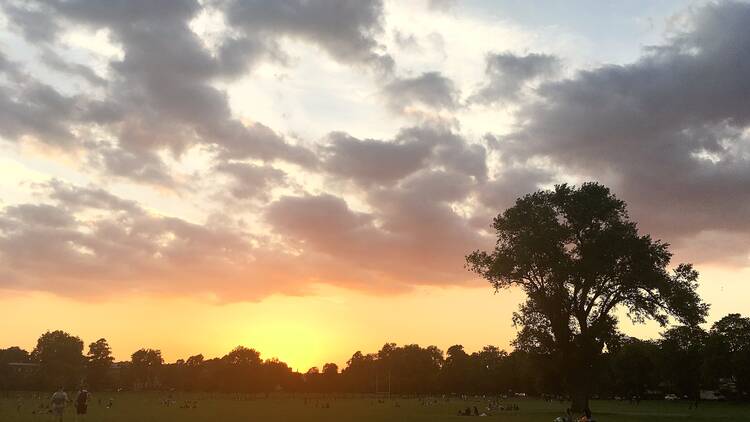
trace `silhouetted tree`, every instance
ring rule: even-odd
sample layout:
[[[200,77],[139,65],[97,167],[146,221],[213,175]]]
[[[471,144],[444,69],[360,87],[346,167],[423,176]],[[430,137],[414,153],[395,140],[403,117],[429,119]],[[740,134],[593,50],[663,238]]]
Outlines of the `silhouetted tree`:
[[[134,352],[131,356],[130,370],[139,388],[152,388],[159,385],[159,372],[164,362],[160,350],[144,348]]]
[[[522,326],[520,340],[527,344],[552,349],[572,398],[572,409],[579,411],[588,407],[593,365],[605,346],[617,333],[617,318],[613,315],[616,308],[624,308],[635,323],[650,319],[665,325],[671,315],[684,324],[693,325],[703,321],[708,309],[695,292],[698,274],[690,265],[680,264],[671,275],[667,270],[671,257],[667,244],[638,233],[635,223],[629,220],[625,203],[617,198],[604,186],[588,182],[577,188],[560,184],[550,191],[539,191],[518,199],[515,205],[496,217],[492,225],[498,236],[493,252],[476,251],[467,256],[468,268],[487,279],[497,290],[519,285],[528,296],[513,320]]]
[[[329,392],[338,391],[338,385],[339,375],[338,366],[334,363],[324,363],[321,373],[323,386],[324,391]]]
[[[375,382],[378,371],[377,366],[377,356],[373,354],[364,355],[361,351],[356,351],[347,362],[347,366],[342,372],[344,382],[348,391],[363,393],[367,392],[371,393],[375,391]]]
[[[260,353],[254,349],[238,346],[221,359],[223,377],[225,390],[229,391],[256,392],[262,390],[261,379],[261,362]]]
[[[464,350],[463,345],[453,345],[447,349],[445,361],[442,373],[442,382],[444,390],[453,393],[466,393],[471,391],[470,380],[470,372],[471,368],[469,355]]]
[[[201,354],[189,356],[185,363],[185,375],[186,379],[185,381],[186,389],[191,390],[197,390],[206,385],[207,383],[205,379],[206,373],[206,369],[204,366],[204,356]]]
[[[26,364],[30,362],[30,356],[27,351],[15,346],[4,349],[0,349],[0,390],[14,390],[28,389],[31,385],[33,380],[28,375],[26,371],[15,370],[9,364],[19,363]]]
[[[79,385],[83,377],[85,359],[82,353],[83,349],[83,341],[63,331],[58,330],[44,333],[38,340],[37,344],[31,355],[31,360],[38,364],[40,386],[47,389],[52,389],[59,385],[69,388],[73,388]]]
[[[698,326],[677,326],[664,332],[660,341],[661,356],[659,362],[659,366],[665,380],[673,392],[681,396],[686,396],[693,400],[698,400],[703,370],[705,343],[707,339],[707,333]]]
[[[86,357],[87,361],[87,379],[89,386],[95,389],[100,389],[108,384],[108,375],[114,359],[112,355],[110,347],[105,338],[102,338],[90,344],[88,353]]]
[[[300,387],[299,378],[294,376],[291,368],[285,363],[275,358],[264,360],[262,367],[263,390],[267,392],[280,391],[294,391]]]
[[[724,389],[726,384],[734,383],[736,391],[725,391],[730,394],[737,394],[744,396],[750,393],[750,318],[743,317],[739,314],[729,314],[713,324],[707,339],[705,355],[706,359],[704,371],[712,388],[719,389]]]
[[[648,390],[657,387],[659,379],[658,362],[659,346],[653,342],[640,340],[635,338],[627,338],[611,357],[611,364],[614,375],[613,379],[618,392],[629,398],[633,397],[640,398],[645,397]]]

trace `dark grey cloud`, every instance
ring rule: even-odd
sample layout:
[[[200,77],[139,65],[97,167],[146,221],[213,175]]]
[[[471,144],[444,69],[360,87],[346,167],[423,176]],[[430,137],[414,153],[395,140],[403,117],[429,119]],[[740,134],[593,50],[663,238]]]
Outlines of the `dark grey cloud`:
[[[88,121],[93,102],[81,96],[75,95],[70,96],[62,94],[51,86],[40,82],[24,73],[17,64],[6,61],[1,71],[9,77],[10,82],[6,84],[0,83],[0,135],[10,140],[16,140],[24,136],[31,136],[41,143],[57,147],[76,148],[80,146],[71,128],[72,125]]]
[[[215,166],[215,170],[231,176],[233,180],[231,187],[231,193],[236,199],[265,198],[272,187],[283,185],[287,175],[282,171],[278,169],[270,167],[238,162],[224,162]]]
[[[168,168],[157,154],[149,150],[127,150],[107,142],[89,143],[90,156],[87,163],[91,167],[104,170],[105,174],[121,178],[129,179],[147,184],[173,188],[177,187],[177,183]]]
[[[8,221],[15,221],[29,226],[35,228],[48,228],[55,229],[72,227],[75,223],[75,218],[64,210],[54,206],[45,204],[20,204],[7,207],[4,211],[3,216]],[[4,229],[11,230],[7,225]]]
[[[710,3],[691,12],[689,29],[672,34],[664,45],[648,49],[638,61],[624,66],[608,66],[581,72],[571,79],[544,84],[539,91],[542,99],[524,107],[518,118],[525,123],[508,151],[524,160],[533,157],[545,158],[583,177],[596,178],[612,185],[617,193],[630,203],[632,213],[645,227],[679,246],[704,232],[750,233],[750,139],[747,134],[750,118],[747,100],[750,94],[750,4],[735,2]]]
[[[519,56],[511,53],[501,53],[497,54],[487,54],[486,61],[485,74],[487,79],[486,83],[470,98],[470,101],[487,104],[491,104],[518,100],[523,88],[529,83],[553,76],[558,72],[560,65],[559,59],[555,56],[534,53],[523,56]]]
[[[465,251],[485,245],[488,239],[483,238],[469,225],[469,221],[452,210],[450,202],[464,198],[469,192],[473,181],[465,175],[426,171],[409,178],[394,188],[368,190],[367,198],[374,211],[370,213],[357,212],[351,209],[343,199],[327,194],[317,196],[283,197],[267,208],[266,218],[276,232],[281,234],[305,254],[322,254],[328,259],[342,264],[338,269],[343,274],[356,274],[345,286],[360,288],[369,283],[385,283],[389,286],[377,285],[376,289],[407,289],[415,285],[458,285],[471,282],[464,272],[462,258]],[[330,282],[340,276],[321,274],[314,277],[323,282]]]
[[[0,74],[4,75],[13,81],[17,81],[21,80],[24,76],[20,65],[17,63],[9,59],[4,52],[0,48]]]
[[[118,211],[141,212],[140,206],[134,201],[123,199],[103,189],[94,186],[88,187],[80,187],[69,184],[53,178],[52,181],[42,184],[41,187],[47,189],[49,198],[57,202],[61,207],[71,210],[99,209],[103,210]]]
[[[358,139],[344,133],[333,133],[329,135],[328,144],[322,147],[321,152],[322,168],[330,174],[352,180],[364,185],[378,184],[383,185],[392,185],[397,181],[424,168],[441,167],[474,177],[483,182],[487,177],[486,151],[482,145],[470,143],[459,135],[439,126],[420,126],[401,130],[393,140]]]
[[[25,38],[34,43],[53,41],[56,36],[61,29],[61,25],[39,4],[16,2],[7,1],[0,5],[4,14],[8,17],[12,27],[21,31]]]
[[[413,142],[403,139],[398,139],[392,142],[372,139],[359,140],[345,133],[333,133],[329,135],[329,142],[322,151],[323,159],[323,168],[330,173],[337,176],[342,176],[365,184],[376,183],[392,183],[414,172],[423,166],[431,153],[432,146],[425,142]]]
[[[539,190],[541,186],[548,185],[556,181],[555,175],[550,172],[550,170],[529,165],[515,165],[507,163],[495,177],[480,187],[478,197],[480,202],[496,213],[513,205],[516,199],[521,197],[529,193]],[[490,220],[488,219],[482,223],[489,227]]]
[[[396,78],[385,86],[382,91],[387,106],[392,112],[406,114],[417,112],[414,107],[425,107],[435,110],[452,110],[459,106],[459,92],[452,80],[444,76],[439,72],[427,72],[412,78]]]
[[[479,181],[486,181],[488,173],[486,149],[483,145],[471,142],[459,134],[447,128],[437,125],[422,125],[401,130],[397,136],[402,142],[426,143],[433,146],[433,164],[446,169],[472,176]]]
[[[236,30],[243,34],[243,41],[255,44],[260,37],[289,37],[315,43],[334,58],[344,63],[361,64],[373,67],[383,74],[391,73],[394,64],[393,59],[382,50],[376,38],[382,31],[383,5],[382,0],[292,0],[272,1],[250,0],[228,0],[223,7],[225,12],[227,22]]]

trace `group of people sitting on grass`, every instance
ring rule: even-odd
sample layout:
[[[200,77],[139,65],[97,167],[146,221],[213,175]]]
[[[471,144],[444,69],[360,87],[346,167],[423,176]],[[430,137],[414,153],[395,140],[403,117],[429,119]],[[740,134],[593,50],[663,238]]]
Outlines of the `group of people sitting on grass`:
[[[198,400],[184,400],[183,403],[178,406],[178,400],[174,399],[172,394],[170,393],[167,397],[161,400],[161,404],[165,407],[178,407],[184,409],[198,409]]]
[[[459,416],[486,416],[486,414],[484,413],[480,414],[476,406],[473,406],[473,411],[471,407],[466,407],[465,410],[459,410],[458,413]]]
[[[486,412],[480,412],[476,405],[471,408],[467,407],[463,410],[459,410],[458,413],[459,416],[490,416],[492,411],[518,411],[519,409],[518,405],[514,404],[499,404],[495,405],[489,404],[486,409]]]

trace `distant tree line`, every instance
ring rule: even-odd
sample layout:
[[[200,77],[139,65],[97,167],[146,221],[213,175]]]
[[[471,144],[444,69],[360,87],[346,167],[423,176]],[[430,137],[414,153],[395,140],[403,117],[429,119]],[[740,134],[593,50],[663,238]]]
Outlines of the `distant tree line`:
[[[551,355],[542,349],[517,342],[515,350],[509,353],[494,346],[487,346],[478,352],[468,353],[458,344],[444,352],[434,346],[386,344],[376,353],[355,352],[342,369],[332,362],[301,374],[277,359],[263,359],[257,350],[240,346],[219,358],[206,359],[200,354],[166,364],[159,350],[145,348],[134,352],[128,362],[115,362],[106,340],[102,338],[90,344],[85,355],[83,340],[62,331],[51,331],[41,335],[34,350],[29,352],[17,347],[0,349],[0,390],[49,390],[59,385],[72,389],[84,384],[93,390],[166,390],[259,393],[277,392],[356,393],[390,392],[394,394],[502,394],[510,392],[522,392],[532,395],[562,395],[565,390],[560,370]],[[729,399],[745,399],[750,397],[750,318],[730,314],[716,322],[707,332],[699,327],[679,326],[666,330],[657,341],[644,340],[620,335],[594,363],[593,378],[580,380],[589,383],[593,396],[633,398],[662,397],[666,394],[693,397],[701,390],[713,390]]]

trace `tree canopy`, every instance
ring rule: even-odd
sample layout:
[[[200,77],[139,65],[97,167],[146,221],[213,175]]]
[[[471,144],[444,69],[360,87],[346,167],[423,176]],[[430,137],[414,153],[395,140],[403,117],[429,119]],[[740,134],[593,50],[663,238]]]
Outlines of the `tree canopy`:
[[[493,251],[475,251],[467,256],[467,267],[489,281],[496,290],[517,286],[525,292],[527,300],[514,315],[514,323],[521,327],[515,345],[522,349],[553,353],[558,357],[558,365],[567,370],[562,374],[575,396],[573,407],[577,409],[587,406],[587,393],[582,379],[586,379],[595,360],[606,344],[617,339],[617,318],[615,311],[621,308],[634,323],[652,319],[665,326],[671,316],[681,323],[690,326],[703,322],[708,309],[696,292],[698,274],[690,264],[681,264],[669,271],[671,256],[668,244],[639,233],[635,222],[629,219],[625,202],[615,197],[606,186],[595,183],[585,183],[578,188],[565,184],[526,195],[494,219],[492,226],[498,238]]]
[[[61,330],[56,331],[48,331],[40,336],[34,349],[31,354],[31,360],[39,365],[39,376],[41,380],[41,384],[48,388],[54,388],[58,386],[74,386],[80,383],[83,373],[85,360],[82,354],[84,341]]]

